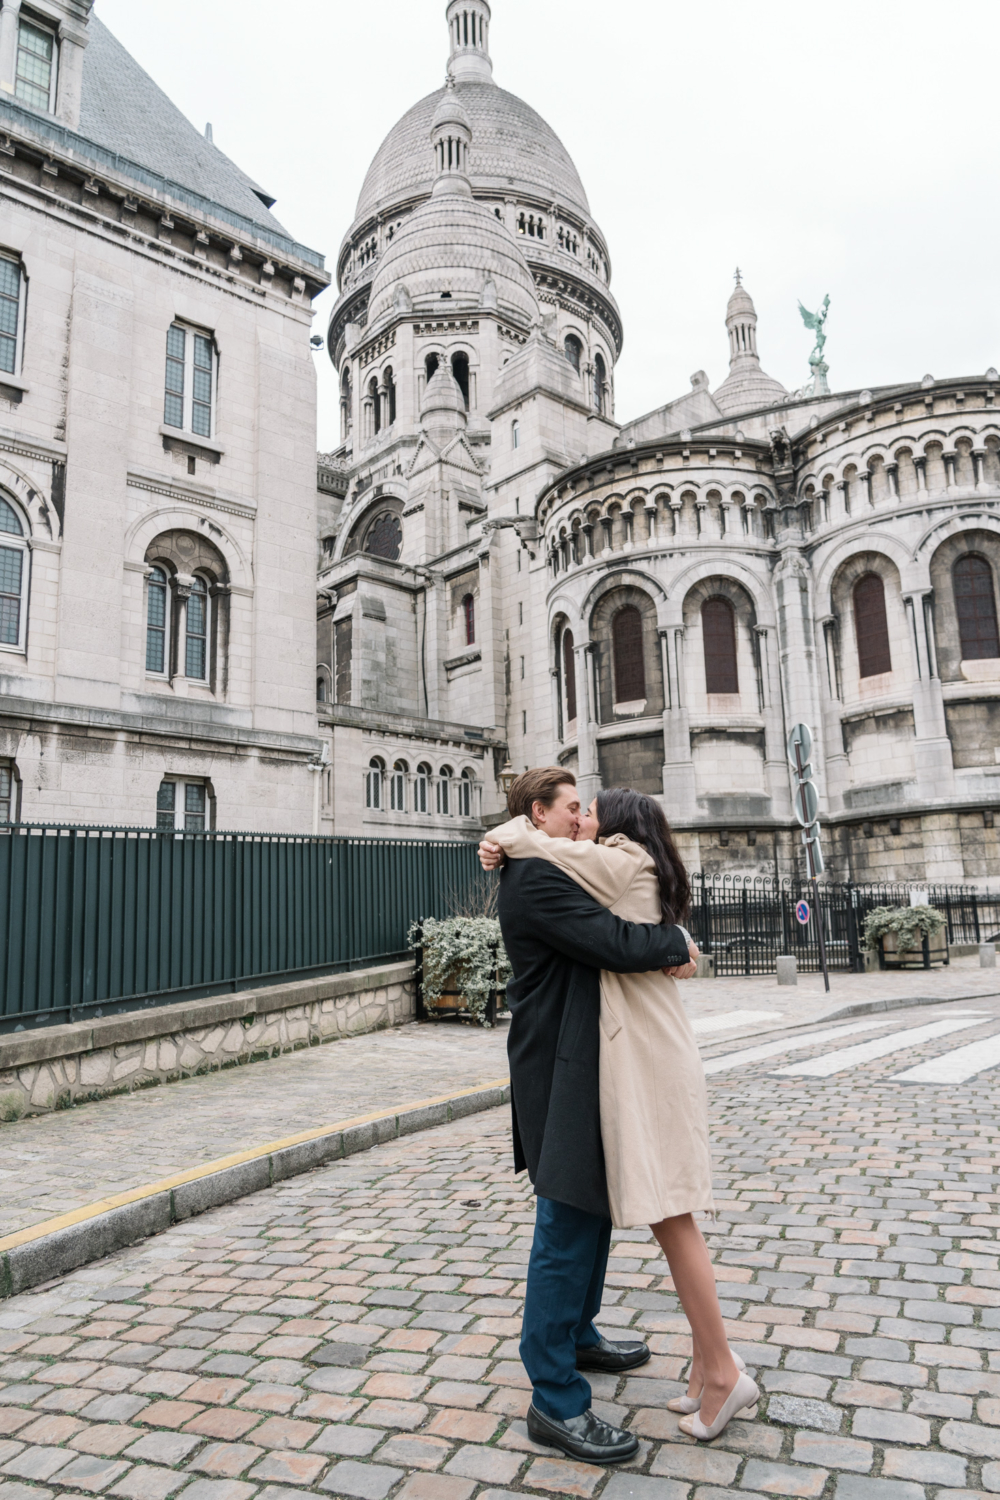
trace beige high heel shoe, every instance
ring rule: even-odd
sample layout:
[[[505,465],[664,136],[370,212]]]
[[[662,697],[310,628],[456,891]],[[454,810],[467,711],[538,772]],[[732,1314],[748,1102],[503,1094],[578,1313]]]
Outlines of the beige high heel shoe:
[[[694,1397],[685,1395],[667,1402],[667,1409],[683,1415],[690,1415],[700,1410],[701,1396]],[[739,1355],[730,1349],[731,1356],[739,1372],[744,1373],[746,1369],[745,1363]]]
[[[678,1426],[682,1432],[701,1441],[709,1441],[720,1435],[734,1416],[742,1410],[755,1406],[760,1394],[756,1383],[745,1372],[739,1374],[736,1382],[714,1421],[709,1426],[702,1422],[698,1414],[692,1414],[682,1418]]]

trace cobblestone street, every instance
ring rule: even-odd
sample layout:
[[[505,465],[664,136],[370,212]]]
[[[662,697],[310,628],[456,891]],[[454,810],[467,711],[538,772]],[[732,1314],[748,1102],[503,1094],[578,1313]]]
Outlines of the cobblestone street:
[[[506,1025],[491,1031],[450,1024],[410,1025],[295,1052],[280,1057],[0,1125],[0,1237],[108,1196],[316,1125],[494,1081],[507,1076]],[[691,982],[682,991],[700,1039],[710,1053],[728,1040],[788,1029],[860,1003],[896,1003],[922,995],[942,1000],[1000,993],[998,970],[981,970],[975,960],[964,959],[930,973],[835,974],[827,997],[819,975],[802,975],[796,988],[777,987],[774,976]]]
[[[990,1000],[819,1025],[810,1033],[714,1043],[708,1067],[716,1160],[717,1221],[706,1226],[731,1337],[765,1392],[755,1420],[737,1421],[711,1446],[685,1439],[664,1403],[681,1390],[688,1348],[685,1323],[655,1244],[644,1230],[616,1233],[601,1326],[643,1330],[655,1352],[651,1363],[625,1378],[595,1377],[595,1404],[642,1438],[636,1465],[611,1471],[567,1461],[530,1444],[522,1422],[529,1394],[516,1347],[533,1206],[526,1182],[511,1175],[507,1111],[495,1111],[386,1145],[193,1219],[142,1245],[0,1305],[0,1500],[47,1500],[56,1493],[138,1500],[303,1500],[307,1494],[415,1500],[493,1500],[511,1492],[634,1500],[718,1500],[729,1494],[872,1500],[948,1500],[1000,1492],[1000,1249],[997,1245],[1000,1142],[995,1066],[1000,1006]]]

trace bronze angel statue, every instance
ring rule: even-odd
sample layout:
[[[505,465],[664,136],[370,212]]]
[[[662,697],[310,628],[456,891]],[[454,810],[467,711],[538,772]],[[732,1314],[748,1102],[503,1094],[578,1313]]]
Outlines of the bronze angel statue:
[[[825,378],[828,371],[823,355],[826,338],[824,327],[828,314],[830,298],[827,293],[820,308],[814,313],[805,308],[801,302],[797,303],[804,325],[815,332],[816,340],[814,348],[809,357],[809,364],[814,380],[814,390],[816,394],[828,389]]]

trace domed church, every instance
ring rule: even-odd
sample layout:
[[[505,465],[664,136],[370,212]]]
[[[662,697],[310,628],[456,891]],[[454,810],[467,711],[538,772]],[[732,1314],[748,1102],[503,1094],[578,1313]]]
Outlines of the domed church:
[[[317,713],[331,750],[319,808],[324,832],[441,839],[474,837],[504,814],[499,768],[561,762],[575,773],[585,802],[603,786],[627,784],[661,799],[690,865],[710,873],[789,874],[800,867],[784,738],[795,721],[811,724],[828,873],[837,878],[947,882],[1000,877],[995,811],[1000,803],[1000,433],[997,371],[865,390],[831,391],[819,336],[807,385],[791,393],[762,368],[754,301],[739,275],[725,313],[730,370],[716,386],[699,370],[687,391],[632,421],[615,412],[614,371],[624,341],[607,244],[567,149],[539,114],[493,81],[488,0],[449,0],[446,82],[403,114],[375,155],[336,261],[338,294],[326,340],[340,387],[341,446],[320,456]]]

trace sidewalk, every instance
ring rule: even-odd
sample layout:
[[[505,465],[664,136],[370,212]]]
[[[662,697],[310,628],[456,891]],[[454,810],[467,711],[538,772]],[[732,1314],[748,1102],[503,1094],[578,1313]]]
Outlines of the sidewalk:
[[[505,1022],[492,1031],[449,1024],[413,1025],[329,1044],[270,1060],[0,1126],[0,1224],[7,1235],[106,1197],[297,1132],[348,1117],[492,1082],[507,1075]],[[980,970],[976,960],[961,960],[942,972],[831,976],[831,995],[826,995],[819,975],[802,976],[796,988],[777,986],[774,976],[688,982],[682,989],[706,1057],[729,1049],[734,1042],[807,1024],[857,1004],[911,1003],[923,996],[938,1002],[1000,993],[1000,970]]]

